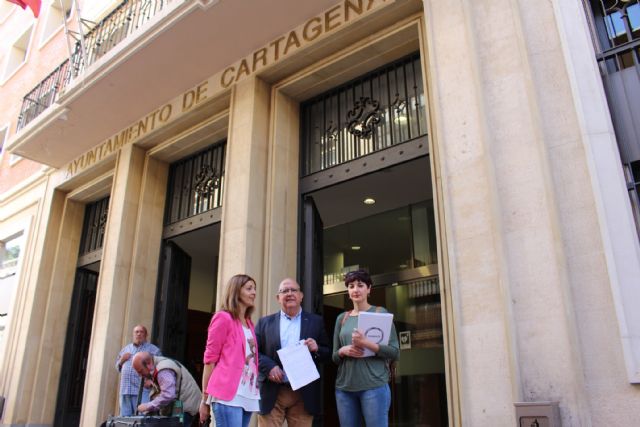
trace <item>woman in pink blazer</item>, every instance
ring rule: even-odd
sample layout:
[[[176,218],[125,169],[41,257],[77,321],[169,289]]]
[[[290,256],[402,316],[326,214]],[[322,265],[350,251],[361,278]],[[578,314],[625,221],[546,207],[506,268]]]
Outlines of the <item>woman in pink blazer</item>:
[[[257,382],[258,370],[258,350],[253,324],[250,317],[253,311],[256,294],[256,283],[249,275],[240,274],[232,277],[227,284],[220,310],[213,315],[208,330],[208,336],[204,356],[204,368],[202,381],[203,397],[200,407],[200,419],[203,423],[212,411],[217,427],[227,427],[248,426],[252,413],[259,411],[259,400],[260,396]]]

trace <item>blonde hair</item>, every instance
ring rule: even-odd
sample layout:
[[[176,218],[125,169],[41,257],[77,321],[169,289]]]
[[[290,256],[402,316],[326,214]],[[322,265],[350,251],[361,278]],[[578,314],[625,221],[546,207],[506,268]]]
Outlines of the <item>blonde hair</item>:
[[[240,293],[242,286],[251,281],[256,285],[256,281],[251,277],[245,274],[237,274],[230,278],[226,285],[220,309],[231,314],[234,319],[239,320],[241,308],[240,305]],[[247,307],[245,314],[245,318],[250,318],[253,311],[254,307]]]

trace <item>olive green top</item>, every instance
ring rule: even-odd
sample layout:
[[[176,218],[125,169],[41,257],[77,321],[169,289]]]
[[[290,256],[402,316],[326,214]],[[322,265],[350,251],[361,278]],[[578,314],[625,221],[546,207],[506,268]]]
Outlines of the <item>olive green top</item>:
[[[334,331],[332,360],[338,365],[338,371],[335,388],[340,390],[353,392],[371,389],[381,386],[389,382],[389,363],[399,359],[399,345],[396,331],[393,322],[388,345],[379,345],[379,351],[375,356],[362,358],[340,357],[338,351],[343,346],[352,344],[352,333],[358,324],[358,316],[350,316],[342,326],[342,320],[346,313],[342,313],[337,318]],[[372,306],[366,311],[371,312],[376,312],[376,307]],[[380,307],[377,311],[387,313],[386,309]]]

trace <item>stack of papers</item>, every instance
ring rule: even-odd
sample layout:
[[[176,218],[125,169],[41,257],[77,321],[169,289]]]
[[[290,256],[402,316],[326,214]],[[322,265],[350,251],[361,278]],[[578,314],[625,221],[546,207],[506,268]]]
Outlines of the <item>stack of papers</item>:
[[[284,371],[290,383],[292,390],[296,390],[320,378],[319,373],[313,360],[310,351],[304,343],[304,339],[296,345],[289,346],[279,350],[277,352],[284,369]]]

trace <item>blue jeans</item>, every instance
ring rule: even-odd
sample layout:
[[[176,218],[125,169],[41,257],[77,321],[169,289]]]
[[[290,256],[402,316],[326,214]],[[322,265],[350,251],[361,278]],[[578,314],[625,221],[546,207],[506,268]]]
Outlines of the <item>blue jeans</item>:
[[[391,402],[391,394],[388,384],[372,389],[355,392],[344,391],[336,389],[335,393],[338,413],[341,427],[360,427],[362,418],[363,418],[367,427],[388,427],[388,414]]]
[[[216,425],[216,427],[248,427],[253,412],[247,411],[240,407],[230,406],[216,402],[212,406],[212,410]]]
[[[133,416],[137,409],[137,395],[120,395],[120,401],[119,399],[120,407],[120,416]],[[146,389],[143,389],[143,395],[142,393],[141,403],[148,403],[149,399],[150,390]]]

